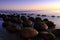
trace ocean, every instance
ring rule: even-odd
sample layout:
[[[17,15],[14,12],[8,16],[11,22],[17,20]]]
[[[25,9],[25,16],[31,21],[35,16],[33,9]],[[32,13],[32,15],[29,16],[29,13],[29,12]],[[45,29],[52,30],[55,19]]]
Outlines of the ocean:
[[[60,16],[60,12],[58,11],[49,11],[45,10],[47,11],[39,10],[41,11],[3,11],[5,12],[1,11],[0,10],[0,14],[4,14],[8,15],[15,14],[20,14],[18,15],[23,14],[28,14],[23,16],[25,16],[30,15],[30,16],[35,18],[36,17],[41,17],[43,21],[44,18],[48,18],[49,20],[54,22],[56,25],[55,29],[60,29],[60,17],[58,17],[56,16]],[[12,34],[8,33],[6,29],[2,27],[2,26],[3,21],[1,17],[0,19],[0,40],[20,40],[19,36],[16,34]],[[44,17],[42,15],[48,15]],[[39,14],[40,14],[40,16],[36,16]],[[56,17],[52,17],[51,18],[52,15]],[[30,14],[34,14],[32,15]]]
[[[2,11],[4,10],[0,11],[0,14],[4,14],[8,15],[15,14],[20,14],[18,15],[23,14],[28,14],[24,16],[30,15],[30,16],[36,18],[34,17],[41,17],[42,19],[47,18],[51,21],[53,21],[56,25],[56,29],[60,29],[60,14],[60,10],[44,10],[32,11],[10,11],[12,10],[8,11]],[[43,15],[48,15],[46,17],[38,16],[37,16],[38,14]],[[1,25],[2,21],[1,19],[0,21],[0,25]],[[51,17],[51,16],[55,16],[56,17]],[[34,15],[31,15],[32,13]],[[58,15],[59,17],[57,17]],[[0,27],[1,27],[2,26],[0,26]]]

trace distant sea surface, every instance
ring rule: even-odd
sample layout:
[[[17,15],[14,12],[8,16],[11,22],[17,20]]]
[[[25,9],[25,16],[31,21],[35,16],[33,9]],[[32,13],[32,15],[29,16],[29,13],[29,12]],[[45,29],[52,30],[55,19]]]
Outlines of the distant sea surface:
[[[29,14],[33,13],[35,15],[31,15],[29,16],[36,17],[37,17],[37,14],[43,15],[43,14],[48,16],[46,17],[44,17],[38,16],[42,18],[42,19],[47,18],[51,21],[53,21],[56,25],[56,29],[60,29],[60,18],[56,17],[58,16],[60,16],[60,10],[41,10],[39,11],[8,11],[10,12],[6,11],[6,13],[2,12],[0,12],[2,14],[10,14],[17,13],[15,14],[25,13]],[[0,19],[0,29],[2,29],[2,24],[3,20]],[[53,14],[55,17],[51,17]]]

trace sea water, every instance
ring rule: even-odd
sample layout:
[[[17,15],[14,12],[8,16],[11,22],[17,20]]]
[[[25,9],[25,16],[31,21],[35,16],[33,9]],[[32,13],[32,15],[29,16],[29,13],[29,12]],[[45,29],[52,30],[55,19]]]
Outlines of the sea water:
[[[58,16],[60,16],[60,12],[58,11],[52,11],[54,12],[50,11],[18,11],[20,12],[16,11],[15,13],[19,14],[24,13],[28,14],[24,16],[26,16],[33,13],[35,15],[30,15],[30,16],[35,18],[36,17],[41,17],[43,21],[44,18],[48,18],[49,20],[54,22],[56,25],[55,29],[60,29],[60,18],[56,17]],[[4,22],[2,18],[0,18],[0,40],[15,40],[19,39],[20,40],[19,36],[16,34],[12,34],[8,33],[6,29],[2,27],[2,23]],[[37,16],[37,14],[44,15],[48,15],[46,16],[47,17]],[[0,13],[3,14],[14,14],[12,13]],[[53,14],[55,17],[51,17]]]
[[[38,11],[14,11],[10,12],[9,10],[9,13],[8,12],[6,13],[2,13],[0,12],[2,14],[11,14],[15,13],[18,14],[24,13],[28,14],[24,16],[26,16],[30,14],[34,14],[29,16],[36,18],[34,17],[41,17],[43,21],[44,18],[48,18],[49,20],[54,22],[56,25],[56,29],[60,29],[60,18],[56,17],[58,16],[60,16],[60,10],[40,10]],[[0,30],[2,27],[3,20],[1,19],[0,19]],[[37,15],[37,14],[44,15],[48,15],[46,17],[38,16]],[[51,17],[53,14],[55,17]]]

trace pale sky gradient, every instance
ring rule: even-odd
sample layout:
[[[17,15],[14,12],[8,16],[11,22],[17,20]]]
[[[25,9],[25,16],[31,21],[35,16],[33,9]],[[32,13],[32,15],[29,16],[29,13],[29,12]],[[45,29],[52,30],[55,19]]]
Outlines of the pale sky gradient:
[[[0,9],[7,9],[10,10],[8,9],[13,10],[60,10],[60,0],[0,0]]]

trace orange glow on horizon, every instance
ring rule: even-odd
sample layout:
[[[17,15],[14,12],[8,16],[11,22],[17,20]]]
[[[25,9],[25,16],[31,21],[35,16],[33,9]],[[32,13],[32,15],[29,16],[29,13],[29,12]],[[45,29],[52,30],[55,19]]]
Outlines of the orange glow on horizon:
[[[48,7],[33,7],[29,8],[15,8],[13,9],[20,10],[60,10],[60,8],[53,7],[55,8],[51,7],[50,8]]]
[[[54,5],[54,4],[51,5],[51,4],[50,5],[48,4],[47,5],[41,5],[41,6],[40,5],[30,5],[30,6],[26,6],[26,7],[16,7],[14,9],[16,9],[16,10],[60,10],[60,5],[57,5],[57,4]],[[57,5],[57,6],[56,6]]]

